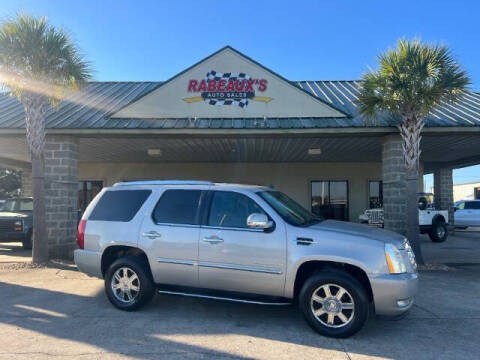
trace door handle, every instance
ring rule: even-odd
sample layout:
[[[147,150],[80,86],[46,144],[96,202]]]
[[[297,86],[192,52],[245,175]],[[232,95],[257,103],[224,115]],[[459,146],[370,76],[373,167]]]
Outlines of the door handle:
[[[155,239],[161,237],[161,234],[156,231],[148,231],[150,232],[146,232],[142,233],[142,236],[151,239]]]
[[[203,241],[211,244],[215,244],[219,243],[224,242],[224,240],[216,235],[211,235],[213,236],[205,237],[204,236]]]

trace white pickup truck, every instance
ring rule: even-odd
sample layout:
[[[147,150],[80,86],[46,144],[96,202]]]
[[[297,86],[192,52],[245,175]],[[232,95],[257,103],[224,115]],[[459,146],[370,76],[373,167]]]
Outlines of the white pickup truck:
[[[428,233],[430,238],[434,242],[443,242],[447,240],[448,234],[448,228],[449,218],[447,210],[436,210],[433,201],[433,194],[429,193],[418,193],[418,199],[419,229],[422,234]],[[383,227],[384,219],[384,211],[381,207],[376,209],[368,209],[362,214],[359,217],[360,222],[370,225],[379,227]]]

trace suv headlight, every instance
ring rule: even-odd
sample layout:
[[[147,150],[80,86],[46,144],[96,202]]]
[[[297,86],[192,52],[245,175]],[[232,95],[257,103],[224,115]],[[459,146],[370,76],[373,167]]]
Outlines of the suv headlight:
[[[405,238],[403,247],[406,252],[411,266],[414,271],[414,273],[417,269],[417,265],[414,253],[412,248],[410,245],[409,241],[406,239]]]
[[[390,243],[385,243],[385,252],[386,260],[390,274],[399,274],[407,272],[407,267],[405,263],[402,255],[399,250],[394,244]]]

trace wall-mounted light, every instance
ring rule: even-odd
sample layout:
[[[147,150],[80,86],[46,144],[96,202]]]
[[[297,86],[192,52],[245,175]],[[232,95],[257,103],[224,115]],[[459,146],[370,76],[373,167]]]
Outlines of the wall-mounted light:
[[[320,155],[322,153],[320,148],[312,148],[308,149],[308,155]]]
[[[162,155],[162,153],[161,149],[148,149],[147,152],[148,155],[154,157],[158,157]]]

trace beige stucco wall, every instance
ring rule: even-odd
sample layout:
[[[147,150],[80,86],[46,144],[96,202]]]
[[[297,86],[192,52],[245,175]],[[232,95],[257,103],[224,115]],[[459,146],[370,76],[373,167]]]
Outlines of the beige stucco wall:
[[[475,198],[474,193],[475,193],[474,189],[480,187],[480,183],[469,183],[467,184],[457,184],[453,186],[453,199],[454,201],[465,200],[472,200]]]
[[[358,216],[366,209],[368,202],[368,180],[381,180],[381,163],[375,163],[157,163],[80,163],[79,170],[79,180],[103,180],[106,186],[112,185],[113,183],[127,180],[166,179],[179,179],[208,180],[220,182],[230,182],[271,185],[280,191],[284,191],[307,208],[310,209],[310,180],[347,180],[349,184],[349,216],[351,221],[358,221]]]

